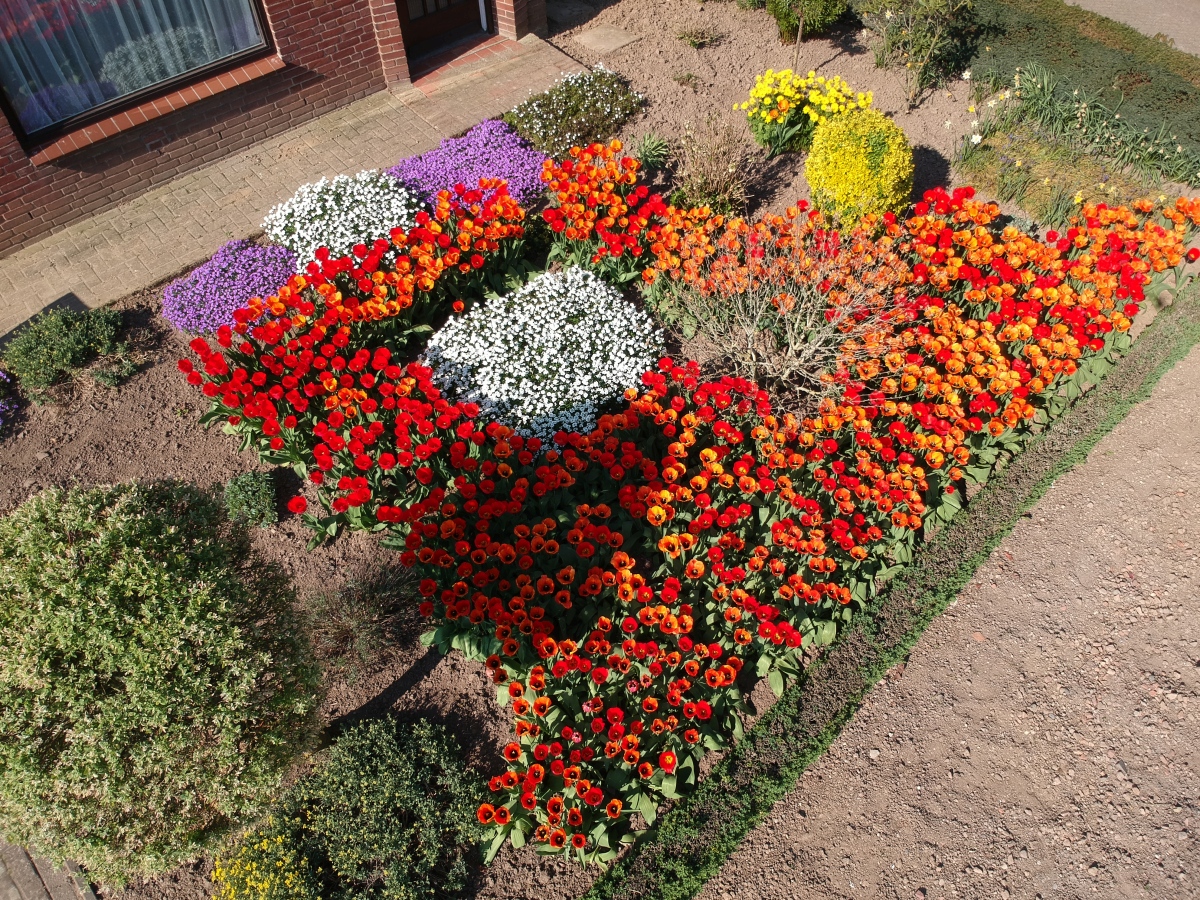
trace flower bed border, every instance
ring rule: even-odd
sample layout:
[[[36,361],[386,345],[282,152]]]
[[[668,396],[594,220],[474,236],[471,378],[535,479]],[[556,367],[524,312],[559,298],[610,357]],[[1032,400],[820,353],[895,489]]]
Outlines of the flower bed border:
[[[905,659],[927,626],[949,605],[999,543],[1060,476],[1085,460],[1099,441],[1119,424],[1136,404],[1148,398],[1159,379],[1200,342],[1200,288],[1194,285],[1180,292],[1107,377],[1087,393],[994,476],[976,498],[919,553],[919,562],[894,580],[845,635],[836,642],[718,764],[697,790],[665,814],[635,845],[631,853],[600,877],[583,900],[681,900],[695,896],[747,835],[796,784],[801,774],[823,754],[875,685],[894,666]]]

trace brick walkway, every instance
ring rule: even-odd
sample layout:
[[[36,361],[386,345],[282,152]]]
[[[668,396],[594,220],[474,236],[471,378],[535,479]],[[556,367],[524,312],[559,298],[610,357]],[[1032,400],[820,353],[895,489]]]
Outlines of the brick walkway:
[[[203,261],[225,241],[255,233],[269,208],[290,196],[300,184],[326,176],[388,166],[403,157],[432,148],[444,137],[460,133],[483,119],[513,107],[532,92],[543,90],[563,72],[581,69],[579,63],[532,35],[519,42],[503,42],[469,65],[448,65],[438,77],[423,76],[417,88],[380,92],[155,189],[119,207],[73,225],[0,260],[0,336],[51,304],[95,307],[160,281]]]

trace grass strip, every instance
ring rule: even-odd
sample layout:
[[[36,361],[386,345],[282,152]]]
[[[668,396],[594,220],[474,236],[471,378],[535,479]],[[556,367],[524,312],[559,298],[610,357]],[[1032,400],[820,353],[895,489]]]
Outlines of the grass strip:
[[[921,550],[917,564],[898,577],[847,633],[803,676],[724,758],[695,792],[664,814],[625,857],[598,879],[584,900],[681,900],[695,896],[746,836],[794,786],[805,769],[818,759],[858,708],[869,690],[895,665],[905,658],[926,627],[956,596],[1009,531],[1062,474],[1086,459],[1090,451],[1140,402],[1148,397],[1159,379],[1200,340],[1200,289],[1187,289],[1136,342],[1111,373],[1009,462],[953,521]]]
[[[1091,96],[1099,96],[1110,109],[1119,103],[1121,116],[1139,129],[1148,128],[1154,133],[1164,121],[1185,146],[1200,150],[1200,59],[1126,26],[1058,0],[979,0],[975,7],[982,28],[977,55],[971,68],[976,79],[1010,85],[1015,68],[1039,63]]]

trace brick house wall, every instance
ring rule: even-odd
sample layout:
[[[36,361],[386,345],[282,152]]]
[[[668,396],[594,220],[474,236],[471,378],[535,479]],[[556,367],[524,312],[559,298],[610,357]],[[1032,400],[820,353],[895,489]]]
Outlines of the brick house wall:
[[[114,206],[172,178],[393,83],[409,78],[393,0],[265,0],[264,6],[275,46],[286,66],[37,166],[19,143],[4,115],[0,115],[0,257],[69,223]]]

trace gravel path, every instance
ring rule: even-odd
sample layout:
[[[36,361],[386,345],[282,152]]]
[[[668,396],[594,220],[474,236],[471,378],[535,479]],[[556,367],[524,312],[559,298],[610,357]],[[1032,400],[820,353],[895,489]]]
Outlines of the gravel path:
[[[1200,502],[1200,352],[1199,347],[1162,379],[1154,393],[1094,450],[1087,462],[1061,478],[981,569],[955,605],[929,627],[906,665],[880,684],[831,749],[741,847],[700,895],[707,900],[738,898],[916,898],[1200,898]]]

